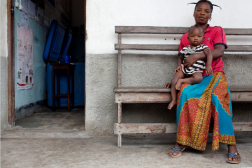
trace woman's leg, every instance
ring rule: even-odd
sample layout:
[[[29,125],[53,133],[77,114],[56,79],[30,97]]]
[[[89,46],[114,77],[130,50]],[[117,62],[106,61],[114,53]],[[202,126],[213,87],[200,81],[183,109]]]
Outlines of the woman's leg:
[[[214,89],[212,93],[212,115],[214,118],[214,129],[216,129],[213,136],[217,138],[213,138],[213,146],[214,150],[219,148],[218,143],[218,141],[224,143],[228,144],[228,153],[238,153],[238,151],[236,147],[235,137],[233,129],[232,116],[233,116],[232,109],[232,104],[230,91],[228,88],[225,75],[223,73],[219,82],[219,83]],[[232,157],[233,156],[229,155],[227,156],[229,161],[240,161],[241,159],[240,155],[235,155],[232,159]]]
[[[179,93],[177,99],[177,103],[178,103],[176,115],[177,131],[177,137],[176,142],[177,142],[176,146],[182,147],[182,145],[189,146],[195,149],[200,150],[205,150],[207,142],[209,127],[211,116],[211,97],[212,91],[214,87],[218,82],[220,76],[217,72],[209,76],[203,77],[203,79],[200,83],[192,85],[186,83],[182,85]],[[169,151],[172,152],[174,151]]]
[[[176,104],[177,96],[177,92],[175,87],[177,82],[179,79],[183,79],[185,75],[184,74],[181,70],[177,72],[174,76],[171,81],[171,94],[172,100],[168,106],[168,108],[170,111],[175,104]]]
[[[183,79],[183,78],[178,79],[176,83],[176,86],[174,88],[175,92],[175,96],[177,96],[176,93],[176,89],[179,90],[180,90],[181,85],[184,83],[193,84],[200,83],[202,80],[202,73],[199,73],[197,72],[193,74],[192,77]],[[182,151],[179,150],[175,151],[174,150],[174,149],[172,149],[168,151],[168,154],[171,155],[175,156],[179,155]],[[186,147],[186,145],[182,145],[178,143],[176,143],[174,147],[175,149],[180,148],[182,148],[182,149]],[[179,80],[180,82],[178,86],[178,84]],[[173,95],[172,94],[172,99],[173,99]],[[179,85],[179,89],[177,88]],[[168,108],[169,110],[169,106],[170,106],[169,104]],[[172,89],[171,92],[172,93]],[[175,100],[176,102],[176,99]]]
[[[168,151],[168,154],[171,155],[175,156],[179,155],[182,151],[179,150],[175,151],[174,150],[174,149],[172,149]],[[176,143],[174,147],[175,149],[180,148],[182,148],[182,149],[186,147],[185,145],[182,145],[178,143]]]
[[[196,84],[201,82],[203,78],[202,75],[203,74],[199,72],[195,72],[192,76],[193,77],[181,79],[178,80],[176,86],[175,86],[177,90],[180,90],[182,84],[185,83],[192,84]]]
[[[228,153],[233,153],[231,154],[238,153],[238,151],[236,145],[228,145]],[[239,155],[235,155],[232,159],[231,155],[228,155],[228,160],[231,161],[241,161],[241,156]]]

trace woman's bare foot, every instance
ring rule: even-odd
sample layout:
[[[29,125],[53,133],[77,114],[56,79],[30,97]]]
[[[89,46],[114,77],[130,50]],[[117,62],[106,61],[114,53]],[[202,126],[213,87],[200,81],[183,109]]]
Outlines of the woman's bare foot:
[[[176,150],[178,151],[174,151],[174,149],[172,149],[168,151],[168,154],[171,155],[176,156],[182,152],[183,151]],[[176,143],[174,148],[177,149],[178,148],[182,148],[182,149],[186,147],[187,146],[183,145]]]
[[[232,156],[228,154],[228,161],[236,161],[234,162],[239,161],[237,162],[241,161],[241,157],[242,156],[238,155],[233,156],[233,159]],[[233,153],[231,154],[238,153],[236,146],[237,145],[228,145],[228,153]]]
[[[174,101],[172,100],[168,106],[169,107],[167,107],[170,111],[175,104],[176,106],[176,100]]]
[[[180,90],[182,83],[181,79],[180,78],[177,82],[176,87],[175,85],[176,90]]]

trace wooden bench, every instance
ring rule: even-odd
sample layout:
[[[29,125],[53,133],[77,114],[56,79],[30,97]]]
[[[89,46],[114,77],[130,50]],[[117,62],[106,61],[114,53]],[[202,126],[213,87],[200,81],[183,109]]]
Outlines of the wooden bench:
[[[178,51],[180,45],[176,44],[122,44],[121,42],[122,38],[122,34],[181,34],[181,35],[187,32],[189,28],[183,27],[163,27],[129,26],[115,26],[115,33],[118,33],[118,44],[115,44],[115,50],[118,50],[118,86],[114,88],[115,96],[115,101],[118,105],[118,123],[114,123],[114,134],[118,134],[118,147],[121,147],[122,139],[122,134],[139,133],[176,133],[176,123],[122,123],[122,103],[167,103],[171,101],[170,89],[159,87],[125,87],[121,86],[122,70],[122,50],[137,50],[172,51]],[[237,86],[231,86],[230,89],[232,93],[231,96],[233,102],[252,102],[252,86],[241,87]],[[224,30],[227,36],[230,35],[240,36],[245,35],[252,35],[252,29],[236,29],[226,28]],[[229,45],[225,52],[252,52],[252,45]],[[234,122],[234,131],[252,131],[252,122]]]

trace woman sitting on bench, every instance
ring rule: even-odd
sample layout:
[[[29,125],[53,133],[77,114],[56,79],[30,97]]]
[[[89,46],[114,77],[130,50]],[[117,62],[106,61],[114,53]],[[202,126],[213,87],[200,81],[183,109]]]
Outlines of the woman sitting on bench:
[[[212,67],[213,71],[213,74],[206,76],[205,72],[203,72],[203,79],[201,83],[192,85],[186,84],[182,84],[177,100],[177,122],[177,135],[176,144],[174,148],[167,153],[172,157],[177,157],[181,156],[183,150],[188,146],[198,150],[205,150],[206,146],[211,116],[214,120],[212,151],[219,150],[219,142],[228,144],[228,153],[226,161],[229,163],[238,163],[242,160],[236,148],[236,144],[232,121],[232,108],[230,94],[224,72],[223,71],[223,67],[222,56],[226,47],[227,49],[225,33],[221,27],[213,27],[208,25],[208,20],[210,20],[213,9],[213,4],[207,0],[200,0],[196,3],[194,15],[195,22],[203,28],[205,38],[202,43],[206,45],[211,49],[213,57]],[[196,53],[185,59],[184,66],[189,67],[198,60],[206,60],[206,57],[204,53]],[[185,46],[191,45],[187,38],[188,32],[182,36],[179,51]]]

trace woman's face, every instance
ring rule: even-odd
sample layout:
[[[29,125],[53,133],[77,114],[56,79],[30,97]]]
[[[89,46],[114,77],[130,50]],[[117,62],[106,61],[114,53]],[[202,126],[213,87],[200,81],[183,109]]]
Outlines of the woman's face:
[[[209,19],[211,18],[211,9],[210,5],[206,2],[203,2],[199,4],[198,5],[195,10],[194,13],[194,15],[193,15],[195,19],[196,24],[201,24],[199,25],[206,24],[207,24]]]

